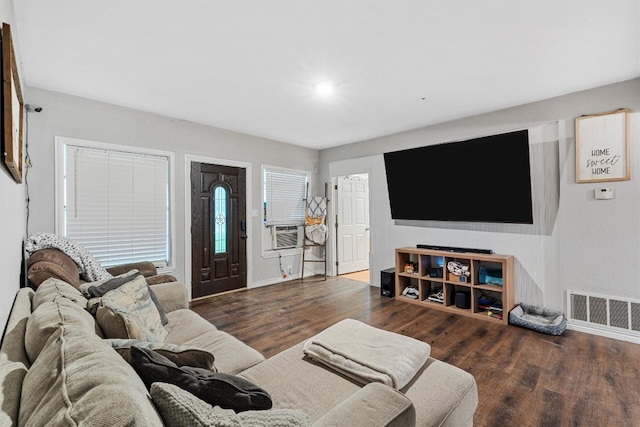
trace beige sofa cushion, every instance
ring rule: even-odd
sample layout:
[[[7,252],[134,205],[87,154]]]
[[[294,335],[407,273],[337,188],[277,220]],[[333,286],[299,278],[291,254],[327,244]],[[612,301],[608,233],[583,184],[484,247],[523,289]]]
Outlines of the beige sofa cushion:
[[[202,348],[212,353],[216,359],[216,366],[219,372],[232,374],[236,374],[248,368],[265,360],[264,356],[256,350],[226,332],[218,330],[214,330],[205,333],[197,337],[183,343],[181,345]]]
[[[27,367],[21,362],[12,362],[4,360],[4,355],[0,355],[0,402],[2,403],[0,409],[0,426],[6,426],[17,425],[18,414],[19,410],[21,394],[21,386],[24,378],[27,372]]]
[[[21,288],[17,294],[6,324],[4,335],[1,341],[0,354],[0,361],[5,362],[20,362],[27,367],[31,366],[26,352],[24,342],[24,337],[28,320],[31,315],[31,307],[34,291],[30,288]]]
[[[332,409],[360,390],[362,386],[331,370],[305,357],[302,351],[302,343],[285,350],[277,355],[238,374],[256,384],[260,384],[268,390],[272,398],[274,409],[298,409],[309,415],[314,423]]]
[[[162,306],[166,314],[167,313],[180,309],[188,309],[190,306],[187,288],[183,283],[177,282],[168,282],[166,283],[153,284],[151,287],[159,302]]]
[[[372,426],[399,427],[410,427],[416,425],[416,415],[413,403],[405,396],[396,390],[382,383],[370,383],[332,409],[319,420],[314,423],[314,427],[354,426],[361,425],[363,420],[367,420],[367,425]]]
[[[473,426],[473,418],[478,402],[477,386],[473,375],[457,367],[430,357],[414,380],[400,391],[415,403],[417,425],[438,422],[441,427]]]
[[[82,328],[95,335],[96,333],[96,324],[94,319],[87,311],[68,299],[64,298],[55,298],[54,300],[40,304],[27,321],[25,339],[25,349],[32,364],[35,361],[41,352],[50,337],[58,328],[59,324],[72,324],[77,325]]]
[[[163,426],[162,421],[151,401],[144,385],[133,369],[105,342],[90,331],[77,325],[60,325],[51,337],[25,377],[22,389],[19,417],[19,426],[67,425],[120,426]]]
[[[34,292],[29,288],[22,288],[18,292],[6,324],[5,333],[1,341],[0,352],[0,426],[8,426],[17,425],[22,381],[30,364],[24,348],[24,336],[28,319],[31,313],[31,302]]]
[[[168,334],[165,341],[175,344],[181,344],[212,330],[217,330],[216,326],[211,323],[190,309],[178,309],[167,313],[169,322],[165,327]],[[184,326],[189,324],[189,328]]]
[[[167,313],[170,322],[166,325],[168,335],[164,342],[179,345],[204,349],[215,356],[215,365],[218,371],[223,373],[236,374],[248,368],[265,360],[262,354],[230,334],[219,330],[213,325],[191,310],[181,309]]]
[[[32,311],[35,311],[42,303],[52,301],[57,298],[61,297],[67,299],[81,307],[86,308],[87,300],[78,289],[68,283],[56,278],[49,278],[40,284],[33,297],[32,306]]]
[[[302,342],[241,373],[241,376],[268,389],[273,401],[273,408],[290,408],[299,409],[308,414],[314,423],[345,402],[361,388],[357,383],[304,356]],[[399,391],[413,402],[416,420],[416,425],[432,425],[455,427],[472,425],[473,417],[478,401],[477,389],[474,377],[461,369],[430,357],[411,382]]]

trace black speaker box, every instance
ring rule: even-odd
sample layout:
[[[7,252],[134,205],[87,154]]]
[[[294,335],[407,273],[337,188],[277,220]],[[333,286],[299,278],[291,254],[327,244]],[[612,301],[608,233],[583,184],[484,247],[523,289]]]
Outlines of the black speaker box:
[[[381,282],[380,291],[382,296],[389,297],[394,297],[395,291],[395,268],[389,268],[381,271]]]
[[[468,309],[471,308],[470,299],[470,292],[459,291],[455,293],[455,303],[456,307],[464,309]]]

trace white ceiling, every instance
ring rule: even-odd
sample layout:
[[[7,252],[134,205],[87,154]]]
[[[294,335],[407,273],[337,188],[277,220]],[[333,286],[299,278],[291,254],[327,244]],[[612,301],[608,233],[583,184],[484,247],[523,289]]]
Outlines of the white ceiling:
[[[317,149],[331,147],[574,92],[640,76],[640,1],[634,0],[134,0],[14,0],[16,21],[12,29],[20,57],[23,85],[60,92]],[[334,81],[337,90],[332,99],[315,96],[311,86],[322,80]]]

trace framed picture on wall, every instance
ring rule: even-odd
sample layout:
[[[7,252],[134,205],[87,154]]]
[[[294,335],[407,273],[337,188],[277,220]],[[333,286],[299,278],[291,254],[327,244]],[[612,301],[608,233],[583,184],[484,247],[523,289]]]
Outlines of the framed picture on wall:
[[[629,131],[629,109],[621,109],[611,112],[581,116],[576,119],[576,182],[580,183],[630,180]]]
[[[15,181],[19,183],[22,182],[23,168],[23,132],[24,106],[10,28],[9,24],[3,22],[1,31],[2,45],[2,123],[3,127],[2,138],[2,144],[4,160]]]

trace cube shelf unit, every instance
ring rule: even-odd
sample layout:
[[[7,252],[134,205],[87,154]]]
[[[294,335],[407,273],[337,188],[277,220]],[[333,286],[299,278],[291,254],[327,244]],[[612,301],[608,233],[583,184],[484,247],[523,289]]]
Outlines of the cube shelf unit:
[[[514,306],[514,256],[507,255],[461,252],[404,247],[396,249],[395,272],[395,299],[401,301],[503,324],[508,326],[508,313]],[[447,271],[447,264],[452,261],[468,267],[469,275],[456,276]],[[470,297],[470,308],[461,308],[456,305],[456,296],[458,292],[467,293]],[[485,303],[487,299],[502,304],[502,312],[478,303],[482,296]],[[416,299],[403,295],[403,292],[408,286],[417,289]],[[502,279],[502,284],[491,284],[499,274]],[[434,298],[441,289],[440,298]],[[495,303],[490,305],[495,307]]]

